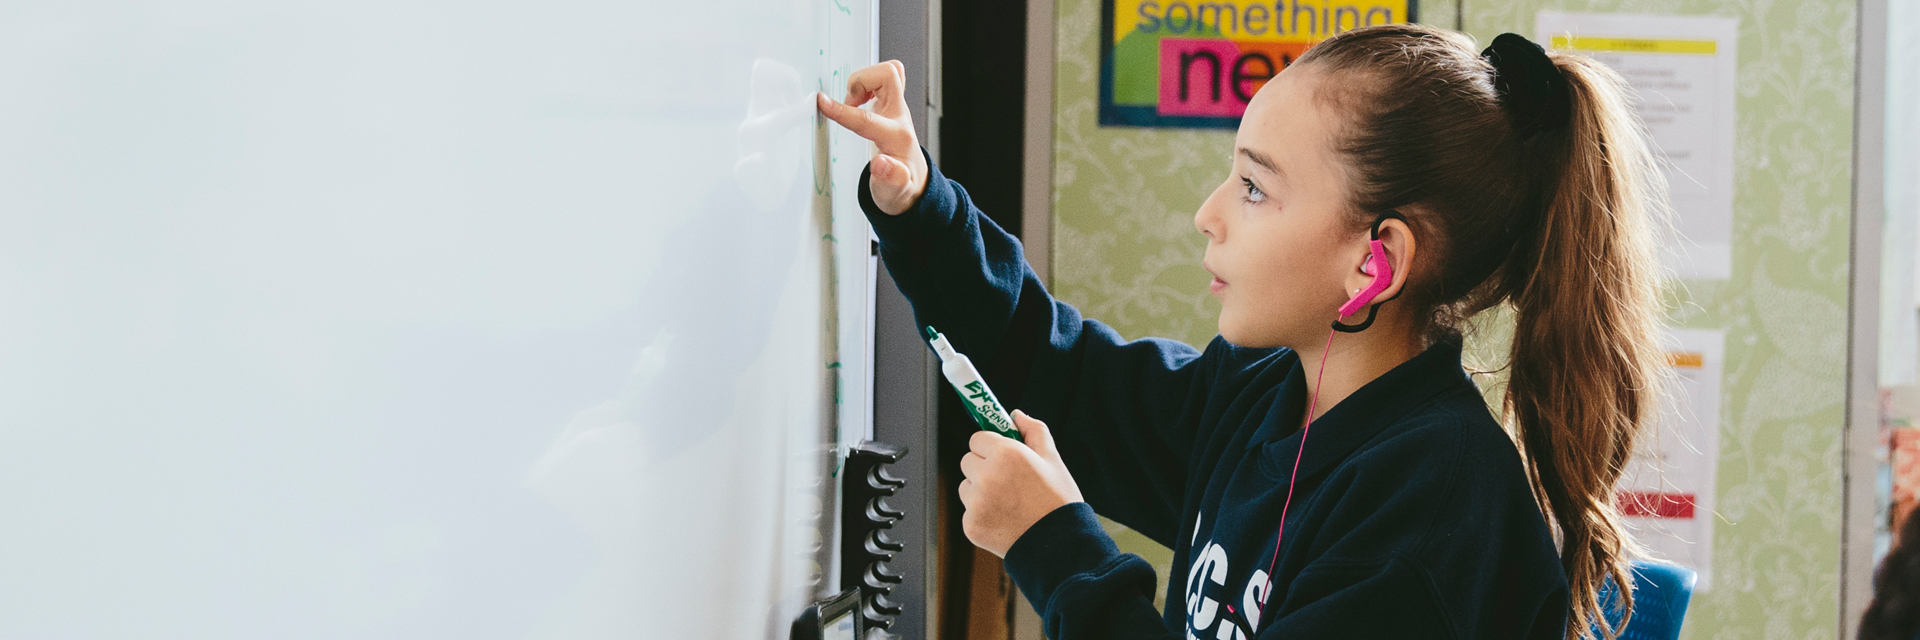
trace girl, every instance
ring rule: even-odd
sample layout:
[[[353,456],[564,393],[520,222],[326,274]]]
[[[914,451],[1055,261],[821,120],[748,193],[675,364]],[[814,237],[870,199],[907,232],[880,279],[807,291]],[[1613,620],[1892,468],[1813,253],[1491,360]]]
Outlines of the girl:
[[[1219,335],[1202,351],[1164,339],[1126,340],[1048,295],[1022,260],[1020,244],[974,209],[962,188],[935,172],[916,143],[902,98],[903,67],[890,62],[852,74],[846,104],[819,98],[824,114],[877,144],[859,193],[892,273],[919,317],[973,357],[1016,415],[1027,444],[981,432],[962,462],[963,529],[972,542],[995,553],[1040,613],[1049,638],[1530,638],[1547,640],[1612,634],[1595,596],[1605,579],[1631,585],[1623,571],[1632,548],[1610,498],[1652,402],[1656,361],[1654,280],[1648,222],[1660,186],[1616,75],[1589,59],[1548,53],[1517,35],[1505,34],[1480,54],[1463,35],[1413,25],[1351,30],[1319,43],[1256,94],[1235,137],[1232,173],[1194,215],[1220,305]],[[1460,363],[1462,322],[1501,303],[1513,306],[1516,328],[1501,428]],[[1096,510],[1175,549],[1166,613],[1156,621],[1152,571],[1141,558],[1119,553],[1092,516]],[[1025,412],[1055,419],[1058,434]]]

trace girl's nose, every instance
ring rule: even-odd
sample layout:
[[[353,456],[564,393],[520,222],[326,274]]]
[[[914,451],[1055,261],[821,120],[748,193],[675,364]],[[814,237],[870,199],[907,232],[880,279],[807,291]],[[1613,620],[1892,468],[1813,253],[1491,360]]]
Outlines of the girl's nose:
[[[1196,211],[1194,218],[1194,223],[1197,230],[1204,235],[1209,238],[1210,242],[1220,242],[1219,218],[1211,213],[1211,206],[1212,200],[1211,198]]]

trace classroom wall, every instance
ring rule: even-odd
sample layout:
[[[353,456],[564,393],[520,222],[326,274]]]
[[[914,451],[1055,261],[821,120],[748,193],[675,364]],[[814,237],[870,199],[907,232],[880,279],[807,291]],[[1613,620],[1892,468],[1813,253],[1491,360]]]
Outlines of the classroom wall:
[[[1740,87],[1736,107],[1733,279],[1689,282],[1667,288],[1671,321],[1678,326],[1727,329],[1727,346],[1717,486],[1721,520],[1715,537],[1715,587],[1695,596],[1686,637],[1834,637],[1838,632],[1839,551],[1850,229],[1855,3],[1836,0],[1777,3],[1750,0],[1653,2],[1620,1],[1499,3],[1469,0],[1464,16],[1467,29],[1483,41],[1502,31],[1530,30],[1537,10],[1728,15],[1740,18]]]
[[[1734,277],[1729,280],[1674,282],[1665,289],[1672,325],[1681,326],[1727,330],[1713,588],[1695,595],[1684,638],[1802,638],[1837,636],[1847,304],[1855,4],[1842,0],[1815,0],[1787,3],[1758,0],[1463,0],[1459,20],[1481,43],[1506,30],[1531,36],[1537,10],[1738,16],[1740,27],[1735,166]],[[1215,336],[1216,301],[1206,293],[1202,238],[1194,230],[1190,216],[1227,172],[1230,132],[1097,127],[1099,0],[1057,0],[1052,275],[1056,294],[1129,337],[1166,336],[1201,344]],[[1160,564],[1163,583],[1171,552],[1114,525],[1123,546]],[[1421,7],[1424,22],[1454,26],[1454,2],[1429,2]]]

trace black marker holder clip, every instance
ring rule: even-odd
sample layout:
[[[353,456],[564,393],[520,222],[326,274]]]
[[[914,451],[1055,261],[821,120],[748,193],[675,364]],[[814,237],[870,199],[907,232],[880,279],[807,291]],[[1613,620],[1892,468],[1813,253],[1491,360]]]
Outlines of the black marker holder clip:
[[[841,589],[860,589],[862,597],[859,611],[866,629],[887,629],[904,609],[889,598],[895,585],[901,584],[905,578],[888,567],[888,562],[904,549],[904,542],[888,534],[894,525],[907,515],[885,500],[897,494],[907,481],[886,473],[885,468],[907,455],[907,448],[873,441],[863,441],[851,448],[843,470],[841,512]]]

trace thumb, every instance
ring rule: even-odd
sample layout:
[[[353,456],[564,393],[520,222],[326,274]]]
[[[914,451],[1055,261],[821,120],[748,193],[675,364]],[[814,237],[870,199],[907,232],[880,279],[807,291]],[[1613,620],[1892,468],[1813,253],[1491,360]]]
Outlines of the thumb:
[[[892,215],[899,215],[906,212],[918,199],[918,193],[912,193],[913,180],[912,171],[908,165],[888,154],[876,154],[870,162],[870,189],[873,195],[875,204],[885,213]]]
[[[1011,415],[1026,444],[1037,453],[1047,458],[1057,459],[1057,453],[1047,425],[1043,422],[1029,416],[1022,411],[1015,409]]]
[[[904,191],[910,181],[910,169],[906,164],[891,156],[883,153],[876,153],[872,160],[872,179],[898,191]]]

